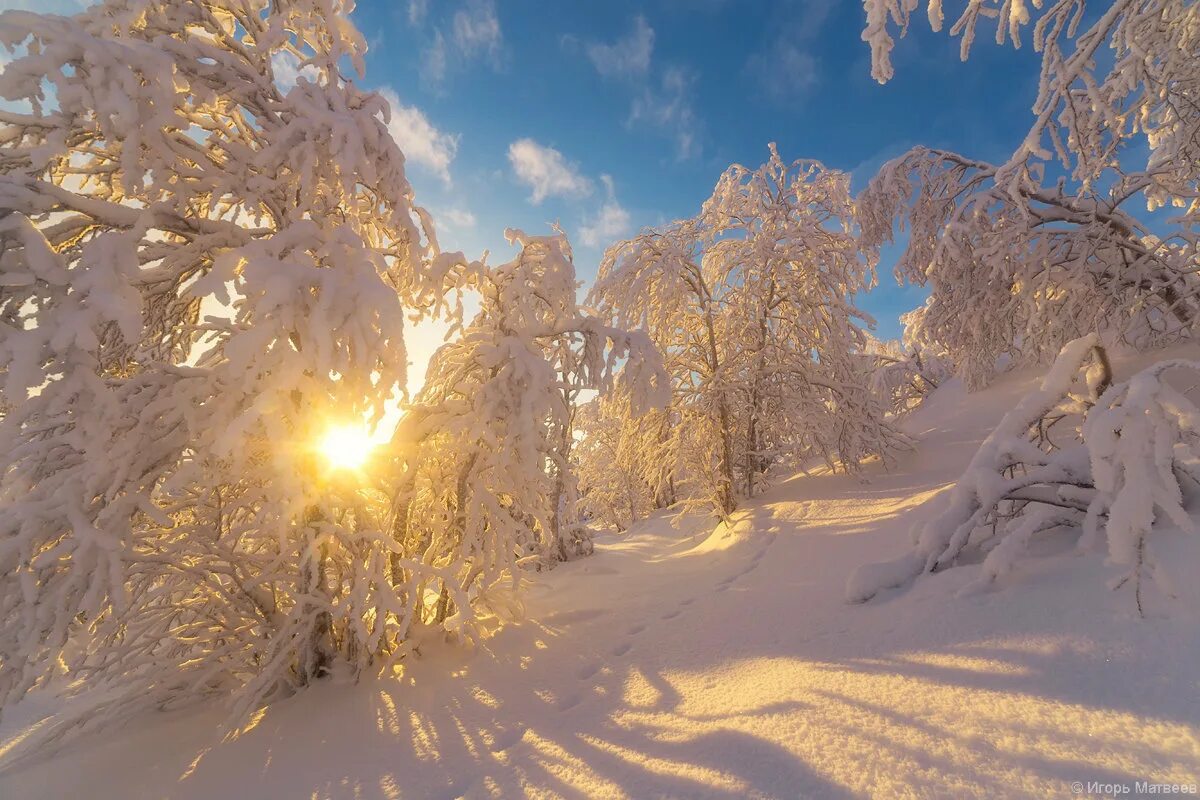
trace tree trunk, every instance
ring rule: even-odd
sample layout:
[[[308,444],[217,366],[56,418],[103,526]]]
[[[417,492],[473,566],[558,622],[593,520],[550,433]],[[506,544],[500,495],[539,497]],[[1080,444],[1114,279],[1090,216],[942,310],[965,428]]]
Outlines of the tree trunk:
[[[562,426],[558,432],[558,440],[555,445],[557,460],[551,461],[554,471],[554,487],[552,496],[550,553],[558,561],[563,562],[589,551],[584,547],[580,547],[580,541],[574,540],[568,542],[563,535],[564,522],[574,530],[577,519],[574,509],[570,509],[570,513],[564,515],[563,500],[566,493],[567,473],[573,443],[572,428],[575,411],[575,403],[574,392],[568,388],[564,388],[562,392],[564,402],[568,410],[568,423]],[[564,387],[566,386],[567,376],[564,372],[562,376]]]
[[[456,482],[456,505],[453,523],[453,540],[459,542],[463,540],[466,522],[466,516],[465,507],[469,496],[468,479],[478,458],[478,452],[471,454],[459,472]],[[447,586],[443,583],[436,606],[433,620],[435,624],[440,624],[455,612],[455,607]],[[469,588],[469,584],[463,587],[464,591]]]
[[[309,630],[305,633],[298,654],[298,677],[301,685],[308,685],[328,673],[334,650],[332,638],[332,619],[329,611],[322,609],[316,612]],[[301,584],[306,596],[315,595],[329,600],[326,585],[325,563],[326,555],[324,545],[314,547],[318,534],[316,524],[324,517],[318,505],[309,505],[304,512],[306,551],[301,568]],[[306,599],[305,610],[315,610],[320,607]]]
[[[746,484],[748,497],[754,497],[756,476],[766,470],[760,452],[760,433],[758,425],[762,400],[762,378],[768,329],[768,315],[775,304],[776,286],[773,280],[769,287],[765,303],[759,321],[759,340],[750,401],[747,432]]]
[[[728,405],[724,390],[718,384],[717,389],[719,434],[721,442],[718,465],[720,480],[717,499],[721,518],[727,518],[736,508],[733,489],[734,485],[732,435]],[[711,310],[706,310],[705,320],[708,342],[710,363],[712,370],[712,379],[715,384],[719,379],[720,364]]]

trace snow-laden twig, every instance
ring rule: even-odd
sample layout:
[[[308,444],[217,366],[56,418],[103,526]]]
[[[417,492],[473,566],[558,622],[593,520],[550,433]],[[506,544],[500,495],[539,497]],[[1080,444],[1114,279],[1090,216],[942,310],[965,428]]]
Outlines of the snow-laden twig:
[[[1155,525],[1170,524],[1194,533],[1200,529],[1185,506],[1181,480],[1196,480],[1197,453],[1200,446],[1200,409],[1165,379],[1168,372],[1200,372],[1200,362],[1169,360],[1147,367],[1124,382],[1113,383],[1106,358],[1095,334],[1068,343],[1037,390],[1027,394],[984,441],[935,517],[913,529],[914,549],[892,561],[858,567],[845,588],[848,601],[866,601],[885,588],[902,585],[921,575],[955,566],[969,548],[989,547],[976,587],[990,584],[1009,571],[1036,533],[1063,527],[1080,529],[1083,548],[1103,534],[1107,539],[1110,563],[1124,569],[1113,585],[1133,584],[1139,612],[1142,608],[1141,578],[1148,573],[1168,595],[1172,591],[1163,566],[1155,560],[1149,536]],[[1050,441],[1046,420],[1070,420],[1074,434],[1069,441]]]

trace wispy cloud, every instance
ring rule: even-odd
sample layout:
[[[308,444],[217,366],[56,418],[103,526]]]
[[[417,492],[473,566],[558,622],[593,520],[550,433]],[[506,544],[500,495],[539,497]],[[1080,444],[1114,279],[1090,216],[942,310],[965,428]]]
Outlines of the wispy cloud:
[[[444,83],[447,74],[448,62],[446,41],[441,31],[435,31],[431,43],[422,53],[419,71],[422,79],[425,84],[434,88],[439,87]]]
[[[493,0],[469,0],[465,8],[458,10],[453,16],[453,27],[454,41],[461,53],[469,57],[474,57],[482,54],[494,59],[498,57],[503,39],[500,25]]]
[[[440,222],[440,227],[452,232],[463,232],[474,228],[477,221],[475,216],[469,209],[455,207],[436,210],[435,218]]]
[[[315,81],[320,71],[311,66],[300,66],[300,59],[292,53],[280,51],[272,55],[271,64],[276,83],[283,92],[290,91],[296,84],[301,76],[311,81]]]
[[[423,24],[428,12],[428,0],[409,0],[408,5],[408,20],[410,25],[415,26],[419,26]]]
[[[779,37],[767,49],[754,54],[747,60],[746,71],[770,99],[782,103],[793,101],[801,98],[819,82],[818,63],[812,54],[799,47],[790,39]]]
[[[813,53],[813,47],[824,29],[834,7],[836,0],[791,0],[775,7],[768,29],[771,33],[749,56],[745,64],[744,72],[756,85],[763,96],[778,104],[792,104],[804,98],[821,80],[819,61]]]
[[[508,158],[518,180],[532,190],[530,201],[537,205],[550,196],[581,196],[590,194],[593,188],[591,181],[579,172],[577,166],[567,161],[561,152],[551,147],[541,145],[528,137],[512,142],[508,150]]]
[[[448,21],[444,20],[442,25],[433,27],[429,37],[429,43],[421,53],[419,72],[427,88],[440,91],[451,74],[478,60],[489,61],[494,68],[501,68],[504,51],[504,37],[494,0],[468,0],[463,6],[457,9]],[[410,24],[419,28],[424,26],[429,15],[430,7],[428,0],[409,0],[408,15]]]
[[[634,18],[632,30],[614,42],[592,42],[585,47],[587,56],[600,76],[622,79],[634,90],[627,124],[631,127],[640,124],[657,130],[674,140],[677,159],[683,160],[699,155],[701,149],[698,131],[701,126],[691,101],[692,75],[682,67],[672,66],[656,69],[653,60],[655,32],[645,18],[640,15]],[[563,39],[565,46],[575,43],[573,36]]]
[[[675,142],[677,159],[683,160],[700,155],[701,148],[698,136],[699,122],[690,100],[691,76],[680,67],[671,67],[664,72],[657,86],[647,85],[633,101],[629,119],[630,124],[645,123],[668,134]]]
[[[583,244],[593,247],[604,245],[629,233],[631,226],[631,215],[616,199],[614,183],[610,175],[604,174],[599,177],[606,189],[606,200],[594,216],[583,220],[580,229],[580,238]]]
[[[458,134],[448,134],[438,129],[418,107],[404,105],[393,90],[385,88],[379,92],[387,101],[391,109],[391,117],[387,128],[401,148],[409,162],[419,165],[437,176],[448,186],[451,182],[449,168],[456,155],[460,138]]]
[[[629,76],[644,75],[650,69],[655,33],[642,15],[635,17],[633,29],[626,35],[611,44],[598,42],[587,45],[587,55],[599,73],[604,76]]]

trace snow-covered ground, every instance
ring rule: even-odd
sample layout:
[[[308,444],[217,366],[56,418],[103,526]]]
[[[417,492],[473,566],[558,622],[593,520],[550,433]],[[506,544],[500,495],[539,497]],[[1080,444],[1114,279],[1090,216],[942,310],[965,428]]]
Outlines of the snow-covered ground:
[[[818,473],[794,478],[747,505],[731,530],[677,529],[660,517],[621,537],[600,537],[596,556],[563,566],[544,577],[528,598],[529,621],[504,630],[472,652],[445,645],[428,647],[401,679],[320,687],[272,707],[240,739],[221,743],[216,729],[225,709],[171,713],[148,719],[0,775],[0,798],[435,798],[504,796],[631,797],[1068,797],[1075,782],[1134,786],[1135,781],[1194,783],[1200,780],[1200,540],[1164,534],[1158,544],[1180,593],[1171,601],[1149,591],[1148,618],[1138,620],[1130,590],[1108,591],[1102,553],[1075,554],[1067,541],[1046,541],[992,592],[958,599],[954,593],[974,576],[976,566],[949,570],[860,606],[843,602],[845,578],[859,564],[898,555],[908,546],[908,527],[933,511],[927,503],[958,475],[988,430],[1036,378],[1016,374],[966,401],[961,388],[948,384],[908,423],[920,446],[889,472],[875,464],[863,478]],[[0,749],[12,746],[34,714],[0,728]]]

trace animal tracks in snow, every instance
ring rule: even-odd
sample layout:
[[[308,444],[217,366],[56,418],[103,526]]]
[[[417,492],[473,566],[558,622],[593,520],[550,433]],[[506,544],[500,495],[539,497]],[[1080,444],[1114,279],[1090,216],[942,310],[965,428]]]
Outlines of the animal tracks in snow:
[[[582,694],[576,693],[572,693],[566,695],[555,704],[556,711],[565,712],[579,705],[584,699]]]
[[[716,592],[724,592],[731,588],[735,582],[757,570],[760,566],[770,547],[769,543],[762,547],[749,559],[749,563],[739,571],[723,579],[716,584]]]
[[[520,742],[524,737],[528,729],[525,725],[518,725],[517,726],[496,732],[493,738],[490,748],[492,752],[497,753],[503,752],[510,749]]]
[[[577,672],[577,676],[579,679],[584,681],[589,680],[597,674],[601,669],[601,664],[598,662],[591,662],[583,667]]]

